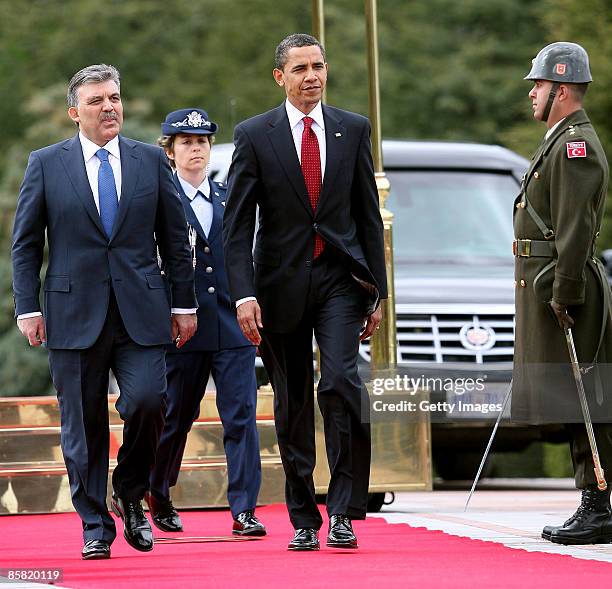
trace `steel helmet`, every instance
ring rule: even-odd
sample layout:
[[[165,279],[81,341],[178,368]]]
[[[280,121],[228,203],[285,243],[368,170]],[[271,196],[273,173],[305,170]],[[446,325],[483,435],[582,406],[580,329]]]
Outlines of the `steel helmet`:
[[[588,55],[584,48],[576,43],[566,42],[555,42],[544,47],[532,61],[532,66],[530,71],[524,79],[529,80],[546,80],[561,83],[571,83],[580,84],[593,82],[590,71]]]

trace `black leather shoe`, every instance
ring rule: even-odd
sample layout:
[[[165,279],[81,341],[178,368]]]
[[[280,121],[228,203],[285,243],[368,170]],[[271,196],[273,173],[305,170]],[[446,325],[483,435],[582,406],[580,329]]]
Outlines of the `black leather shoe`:
[[[171,500],[162,501],[153,496],[149,491],[145,495],[145,500],[149,508],[153,523],[160,529],[167,532],[179,532],[183,531],[182,523],[178,513],[173,505]]]
[[[577,545],[607,543],[612,543],[612,510],[610,506],[610,490],[599,491],[595,485],[583,489],[581,504],[573,515],[561,526],[547,526],[543,529],[542,537],[554,543],[566,545]]]
[[[232,531],[232,534],[244,536],[265,536],[267,532],[264,526],[254,514],[253,510],[247,510],[238,514],[234,519]]]
[[[151,526],[144,513],[141,501],[123,500],[113,493],[111,503],[112,511],[123,520],[124,526],[124,536],[129,545],[137,550],[145,552],[149,551],[153,549],[153,536]]]
[[[288,550],[301,551],[308,551],[319,550],[320,546],[318,536],[318,531],[314,528],[300,528],[295,531],[294,537],[288,545]]]
[[[340,514],[330,516],[329,531],[326,543],[328,547],[343,548],[353,549],[358,547],[357,539],[353,531],[351,521],[346,515]]]
[[[110,559],[111,555],[110,548],[110,544],[104,540],[93,539],[86,542],[82,550],[82,559],[86,560],[103,559]]]

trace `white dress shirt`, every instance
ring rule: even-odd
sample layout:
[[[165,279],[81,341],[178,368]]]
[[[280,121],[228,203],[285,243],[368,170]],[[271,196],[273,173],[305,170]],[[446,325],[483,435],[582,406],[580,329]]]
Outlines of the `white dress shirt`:
[[[326,149],[325,126],[321,103],[320,101],[310,113],[306,115],[290,103],[288,99],[284,102],[298,158],[301,165],[301,154],[302,136],[304,128],[303,118],[308,115],[314,121],[311,127],[316,134],[319,146],[322,180],[324,177],[326,158]]]
[[[326,159],[326,149],[325,126],[321,103],[320,100],[311,112],[307,115],[302,112],[293,105],[286,98],[285,106],[294,143],[298,159],[301,165],[301,152],[302,138],[304,127],[303,119],[306,115],[313,119],[313,123],[311,127],[317,137],[319,148],[321,168],[321,179],[323,180],[325,171]],[[240,299],[236,301],[236,308],[245,302],[257,299],[253,296]]]
[[[560,120],[547,131],[545,135],[545,140],[549,140],[548,139],[559,125],[564,121],[566,117],[564,117],[564,118]]]
[[[182,188],[191,203],[191,206],[207,238],[212,225],[213,217],[213,206],[212,202],[203,197],[202,194],[206,197],[210,197],[210,184],[206,176],[204,180],[198,187],[195,187],[185,180],[177,173],[178,178]],[[198,192],[203,193],[198,195]]]
[[[96,206],[99,213],[98,173],[101,162],[95,153],[102,148],[91,141],[79,132],[79,139],[81,143],[86,170],[87,175]],[[102,147],[110,153],[108,158],[112,169],[117,191],[119,201],[121,197],[121,170],[119,140],[118,135]]]

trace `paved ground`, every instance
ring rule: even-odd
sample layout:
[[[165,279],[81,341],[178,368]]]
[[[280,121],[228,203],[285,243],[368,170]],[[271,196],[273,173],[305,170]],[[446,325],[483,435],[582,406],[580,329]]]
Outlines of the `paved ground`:
[[[484,479],[472,498],[468,511],[463,511],[469,491],[469,484],[443,485],[437,486],[434,492],[401,493],[396,495],[395,503],[383,507],[380,513],[371,515],[383,517],[390,523],[404,523],[433,530],[440,530],[450,534],[500,543],[512,548],[569,555],[579,558],[612,562],[612,545],[578,546],[567,547],[542,540],[540,534],[543,527],[548,524],[559,525],[573,513],[578,505],[580,496],[571,479]]]

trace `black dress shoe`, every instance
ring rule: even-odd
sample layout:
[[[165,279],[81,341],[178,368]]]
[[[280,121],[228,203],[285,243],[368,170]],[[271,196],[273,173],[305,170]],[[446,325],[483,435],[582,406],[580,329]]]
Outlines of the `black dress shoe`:
[[[167,532],[179,532],[183,531],[182,523],[178,513],[173,505],[171,500],[163,501],[159,500],[148,491],[145,495],[145,500],[149,508],[153,523],[160,529]]]
[[[353,549],[358,547],[357,540],[352,528],[351,520],[345,515],[340,514],[330,516],[329,531],[326,543],[328,547],[343,548]]]
[[[129,500],[123,500],[113,493],[111,503],[112,511],[123,520],[124,526],[124,536],[129,545],[137,550],[145,552],[149,551],[153,549],[153,536],[151,526],[144,513],[141,501]]]
[[[320,546],[318,536],[318,531],[314,528],[300,528],[295,531],[294,537],[288,545],[288,550],[301,551],[306,551],[319,550]]]
[[[587,544],[612,543],[612,511],[610,507],[610,490],[599,491],[595,485],[583,489],[581,504],[575,513],[561,526],[547,526],[543,529],[542,538],[558,544],[569,545],[583,545]]]
[[[110,559],[111,555],[110,548],[110,544],[104,540],[93,539],[86,542],[82,550],[82,559],[86,560],[103,559]]]
[[[234,519],[232,531],[232,534],[244,536],[265,536],[267,532],[264,526],[254,514],[253,510],[247,510],[238,514]]]

